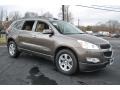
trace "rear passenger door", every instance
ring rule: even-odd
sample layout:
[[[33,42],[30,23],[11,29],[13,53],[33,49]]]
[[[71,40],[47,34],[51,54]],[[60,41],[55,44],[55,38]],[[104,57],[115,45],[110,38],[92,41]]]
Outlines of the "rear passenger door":
[[[23,49],[32,50],[33,48],[33,43],[32,45],[33,39],[33,37],[32,37],[34,26],[36,21],[34,20],[28,20],[26,21],[25,21],[22,28],[19,32],[19,37],[18,35],[19,39],[19,47]]]

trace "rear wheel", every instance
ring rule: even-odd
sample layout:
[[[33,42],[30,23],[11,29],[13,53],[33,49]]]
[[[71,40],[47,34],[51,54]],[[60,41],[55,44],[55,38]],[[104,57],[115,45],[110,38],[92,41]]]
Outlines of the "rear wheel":
[[[74,54],[71,50],[63,49],[65,50],[60,50],[57,54],[55,58],[55,61],[57,69],[61,72],[65,74],[70,75],[75,73],[77,69],[77,60]]]
[[[14,41],[10,41],[8,44],[8,51],[10,56],[14,58],[16,58],[20,55],[20,51],[19,53],[16,43]]]

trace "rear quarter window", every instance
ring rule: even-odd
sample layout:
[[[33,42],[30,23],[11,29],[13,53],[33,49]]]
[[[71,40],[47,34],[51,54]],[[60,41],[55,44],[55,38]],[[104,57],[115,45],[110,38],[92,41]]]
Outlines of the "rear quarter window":
[[[23,22],[25,21],[18,21],[14,23],[13,26],[15,28],[19,30],[21,30],[23,25]]]

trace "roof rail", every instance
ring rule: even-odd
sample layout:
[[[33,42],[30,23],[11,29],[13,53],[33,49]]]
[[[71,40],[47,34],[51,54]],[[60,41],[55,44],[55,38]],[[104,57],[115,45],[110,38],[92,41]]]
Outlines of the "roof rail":
[[[22,18],[16,20],[27,19],[39,19],[52,20],[60,20],[56,18],[48,18],[41,16],[37,17],[34,17]]]
[[[54,18],[47,18],[45,19],[52,20],[58,20],[60,19]]]

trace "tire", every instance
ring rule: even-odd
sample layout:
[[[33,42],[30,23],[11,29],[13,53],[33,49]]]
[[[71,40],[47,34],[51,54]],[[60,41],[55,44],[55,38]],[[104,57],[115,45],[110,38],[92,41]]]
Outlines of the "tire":
[[[10,41],[8,44],[8,51],[10,56],[14,58],[16,58],[20,55],[20,51],[19,53],[16,43],[14,41]]]
[[[67,49],[62,49],[64,50],[60,50],[56,55],[55,60],[56,67],[59,71],[63,73],[63,74],[70,75],[74,74],[77,70],[78,65],[77,60],[77,59],[72,51]]]

